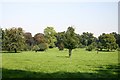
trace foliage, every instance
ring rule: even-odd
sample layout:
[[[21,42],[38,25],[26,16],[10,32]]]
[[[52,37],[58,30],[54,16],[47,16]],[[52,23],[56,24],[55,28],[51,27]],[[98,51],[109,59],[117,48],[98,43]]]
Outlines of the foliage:
[[[77,35],[76,37],[75,31],[73,27],[68,27],[67,32],[66,30],[64,42],[65,48],[69,49],[69,58],[71,55],[72,49],[73,49],[77,48],[78,40]]]
[[[56,36],[57,41],[56,44],[56,46],[60,49],[58,50],[63,50],[64,48],[64,42],[65,32],[58,32]]]
[[[94,48],[94,46],[92,45],[90,45],[86,47],[87,52],[88,51],[92,51]]]
[[[113,49],[117,49],[116,39],[115,38],[113,34],[106,34],[104,33],[98,37],[99,39],[99,44],[101,44],[102,48],[103,49],[107,49],[108,51],[111,50],[112,52]]]
[[[116,50],[120,52],[120,48],[119,48]]]
[[[86,46],[81,44],[80,42],[78,48],[85,48]]]
[[[35,42],[36,45],[37,43],[37,45],[41,43],[46,43],[46,40],[44,34],[40,33],[36,33],[38,34],[35,34],[34,38]]]
[[[120,49],[120,34],[115,33],[117,32],[113,32],[109,34],[113,34],[116,40],[116,44],[117,43]]]
[[[34,51],[38,50],[39,48],[39,46],[38,45],[34,45],[32,49]]]
[[[64,50],[64,48],[70,49],[69,50],[69,55],[71,55],[72,49],[79,48],[84,48],[86,47],[88,51],[90,49],[91,51],[91,47],[92,45],[92,49],[97,48],[98,50],[102,50],[105,49],[109,51],[110,50],[116,50],[119,46],[120,48],[120,34],[118,34],[115,32],[109,33],[111,34],[106,34],[104,33],[97,38],[93,36],[93,33],[85,32],[82,33],[82,35],[78,34],[76,34],[74,28],[71,26],[70,28],[69,26],[66,32],[65,31],[56,33],[56,32],[53,27],[48,27],[44,29],[44,34],[42,33],[38,33],[34,35],[34,37],[31,36],[33,35],[29,32],[24,32],[22,28],[11,28],[3,30],[0,27],[0,33],[1,31],[2,35],[0,35],[0,45],[2,46],[2,50],[13,51],[17,52],[17,50],[23,50],[21,51],[28,50],[32,50],[33,46],[37,45],[42,48],[46,48],[45,49],[48,47],[51,48],[58,47],[59,50]]]
[[[8,51],[10,51],[15,50],[13,51],[17,52],[17,50],[21,50],[23,47],[25,43],[25,39],[23,35],[23,29],[21,28],[12,28],[8,29],[5,29],[3,38],[2,42],[3,40],[3,45],[2,43],[3,49],[4,49]]]
[[[51,48],[55,47],[55,45],[56,41],[57,41],[55,36],[56,34],[56,32],[53,27],[48,27],[44,29],[44,34],[48,44],[49,48]]]
[[[46,43],[41,43],[37,46],[39,47],[38,51],[44,51],[48,48],[48,44]]]
[[[33,46],[32,50],[35,51],[39,50],[39,46],[38,45],[34,45],[36,46]]]
[[[1,27],[0,29],[0,52],[2,49],[2,37],[3,33],[2,35],[3,31]]]
[[[46,43],[41,43],[38,45],[33,46],[33,49],[32,50],[37,52],[38,51],[44,51],[48,48],[48,44]]]
[[[62,43],[60,43],[56,46],[58,46],[59,50],[64,50],[64,44]]]
[[[103,51],[101,50],[105,48],[103,47],[101,42],[98,42],[97,45],[97,49],[101,51]]]
[[[83,34],[81,35],[79,35],[79,40],[81,44],[82,42],[82,45],[87,46],[91,45],[93,42],[96,42],[96,39],[93,35],[93,33],[83,32]]]
[[[29,32],[28,32],[24,33],[24,34],[26,46],[25,50],[32,50],[32,48],[34,44],[34,40],[31,33]]]

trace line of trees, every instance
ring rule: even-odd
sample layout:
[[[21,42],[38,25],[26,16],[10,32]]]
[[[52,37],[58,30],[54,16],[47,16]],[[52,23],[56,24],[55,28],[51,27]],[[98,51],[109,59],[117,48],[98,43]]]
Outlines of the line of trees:
[[[48,27],[44,29],[44,35],[43,33],[39,33],[35,34],[32,38],[32,34],[29,32],[23,32],[25,31],[21,28],[15,28],[15,27],[3,30],[4,29],[0,28],[0,31],[2,34],[0,38],[0,43],[2,43],[2,50],[9,51],[15,51],[13,52],[17,53],[17,51],[23,51],[32,50],[37,52],[38,51],[44,51],[50,48],[58,47],[59,50],[64,50],[64,48],[67,48],[69,52],[69,57],[71,56],[72,52],[73,49],[78,48],[86,48],[86,50],[91,51],[93,50],[91,49],[96,49],[97,51],[108,50],[106,51],[111,51],[115,50],[120,47],[120,34],[115,33],[117,32],[108,33],[110,34],[103,33],[97,38],[92,34],[94,33],[84,32],[80,35],[75,33],[75,29],[71,26],[67,28],[67,31],[60,32],[56,32],[53,27]]]

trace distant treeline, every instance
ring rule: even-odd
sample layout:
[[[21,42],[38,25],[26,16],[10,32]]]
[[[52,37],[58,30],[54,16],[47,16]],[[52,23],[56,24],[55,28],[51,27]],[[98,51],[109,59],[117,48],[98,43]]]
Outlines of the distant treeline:
[[[1,42],[0,46],[2,46],[2,51],[3,50],[8,51],[16,51],[14,52],[21,51],[26,51],[30,50],[37,51],[43,51],[49,48],[59,47],[57,48],[60,50],[64,50],[64,48],[65,48],[69,49],[69,53],[71,53],[72,49],[77,48],[86,48],[86,50],[91,51],[92,49],[101,50],[101,51],[104,50],[109,51],[116,50],[119,46],[120,48],[120,34],[119,34],[115,32],[109,33],[110,34],[103,33],[96,38],[93,34],[94,33],[84,32],[81,34],[77,34],[75,33],[75,29],[71,26],[69,27],[68,27],[67,31],[60,32],[56,32],[53,27],[48,27],[44,29],[44,34],[42,33],[36,33],[33,38],[32,35],[30,32],[23,32],[25,31],[21,28],[15,28],[15,27],[3,30],[1,27],[0,31],[2,32],[0,39],[0,44]]]

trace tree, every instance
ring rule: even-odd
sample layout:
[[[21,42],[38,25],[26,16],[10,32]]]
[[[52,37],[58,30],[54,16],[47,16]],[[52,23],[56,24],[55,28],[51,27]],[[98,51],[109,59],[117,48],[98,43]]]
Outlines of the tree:
[[[31,50],[34,44],[34,40],[31,33],[29,32],[28,32],[24,33],[24,34],[26,46],[26,49]]]
[[[24,46],[25,42],[25,37],[24,39],[23,33],[24,33],[22,28],[12,28],[8,29],[5,29],[4,34],[3,40],[3,44],[2,44],[4,49],[8,51],[10,51],[14,50],[16,54],[17,52],[17,50],[22,50]]]
[[[5,32],[1,29],[3,28],[0,28],[0,52],[2,49],[2,41],[4,33]]]
[[[76,36],[74,28],[71,26],[72,27],[68,27],[67,32],[66,30],[64,42],[65,48],[69,49],[69,57],[71,57],[72,51],[72,50],[76,48],[78,43],[78,38]]]
[[[87,52],[88,51],[92,51],[93,47],[93,45],[90,45],[86,47]]]
[[[46,40],[44,34],[40,33],[36,33],[38,34],[35,34],[34,38],[35,42],[35,44],[46,43]]]
[[[120,34],[115,33],[117,32],[113,32],[109,34],[113,34],[116,40],[116,44],[117,43],[120,49]]]
[[[37,33],[37,35],[36,33],[34,37],[35,45],[33,48],[33,50],[38,51],[43,51],[47,49],[48,47],[47,41],[46,40],[44,34],[40,33]],[[35,48],[37,49],[34,49]]]
[[[59,49],[59,50],[63,50],[64,48],[64,43],[65,31],[63,32],[58,32],[56,36],[57,40],[56,45]]]
[[[99,41],[99,43],[101,46],[101,51],[103,49],[107,49],[107,51],[111,50],[112,52],[113,49],[117,49],[116,39],[115,38],[113,34],[106,34],[104,33],[98,37]]]
[[[84,32],[83,33],[81,36],[80,41],[82,44],[82,45],[87,46],[91,45],[94,41],[95,43],[96,38],[94,37],[92,33]]]
[[[82,40],[83,40],[81,35],[80,34],[76,34],[79,41],[78,42],[78,48],[85,48],[85,45],[82,44]]]
[[[48,27],[44,29],[44,34],[48,44],[49,48],[51,48],[55,47],[55,44],[57,40],[55,36],[56,36],[56,32],[53,27]]]

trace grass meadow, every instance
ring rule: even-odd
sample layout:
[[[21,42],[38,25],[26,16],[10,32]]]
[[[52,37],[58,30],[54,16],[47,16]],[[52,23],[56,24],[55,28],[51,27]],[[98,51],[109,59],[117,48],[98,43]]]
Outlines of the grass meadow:
[[[68,50],[60,51],[56,48],[52,49],[48,49],[48,50],[43,52],[25,51],[18,53],[2,53],[2,77],[5,78],[117,78],[118,76],[118,71],[119,67],[118,62],[118,53],[117,51],[113,52],[99,52],[98,55],[96,51],[90,51],[92,52],[86,51],[84,50],[86,49],[75,49],[72,51],[72,55],[70,59],[68,56]]]

